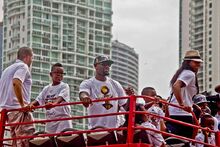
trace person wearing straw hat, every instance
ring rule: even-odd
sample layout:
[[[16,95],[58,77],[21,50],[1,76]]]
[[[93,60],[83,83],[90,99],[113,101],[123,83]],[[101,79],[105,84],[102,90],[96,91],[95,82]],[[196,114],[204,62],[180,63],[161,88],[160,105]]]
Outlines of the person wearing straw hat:
[[[89,79],[85,80],[80,84],[79,91],[79,97],[83,104],[87,109],[88,111],[88,115],[101,114],[114,113],[118,112],[119,108],[123,108],[124,104],[125,106],[127,101],[128,100],[124,99],[112,101],[104,101],[100,102],[92,103],[92,100],[96,100],[104,98],[121,97],[126,96],[125,92],[123,88],[120,83],[108,77],[110,69],[110,67],[114,62],[104,55],[99,55],[101,56],[97,56],[94,60],[95,76]],[[88,120],[89,128],[103,127],[106,128],[113,128],[118,127],[117,118],[116,114],[112,116],[106,116],[102,117],[90,118]]]
[[[193,104],[192,97],[197,94],[199,93],[199,88],[197,78],[196,76],[198,71],[201,66],[202,62],[203,62],[198,51],[196,50],[187,50],[185,54],[182,64],[178,70],[176,72],[172,78],[170,82],[171,90],[171,96],[169,100],[170,103],[178,105],[184,108],[182,109],[176,107],[170,106],[169,105],[168,111],[169,109],[169,114],[171,118],[193,124],[193,120],[192,116],[191,111]],[[193,128],[191,127],[185,126],[175,123],[171,122],[167,122],[167,126],[168,130],[175,134],[191,138],[193,133]]]
[[[33,57],[33,52],[31,48],[27,47],[21,47],[20,49],[19,47],[17,54],[17,58],[15,62],[4,70],[1,77],[0,82],[0,108],[9,110],[14,109],[25,108],[21,111],[12,111],[7,113],[7,122],[11,124],[12,123],[18,123],[34,121],[33,120],[32,112],[31,114],[28,109],[26,109],[28,104],[30,101],[31,88],[32,82],[30,69],[32,63]],[[11,135],[12,138],[32,135],[34,133],[35,129],[33,124],[28,124],[24,125],[15,125],[10,127],[10,131]],[[13,140],[12,142],[12,146],[15,147],[28,147],[28,139],[19,139],[17,140]]]

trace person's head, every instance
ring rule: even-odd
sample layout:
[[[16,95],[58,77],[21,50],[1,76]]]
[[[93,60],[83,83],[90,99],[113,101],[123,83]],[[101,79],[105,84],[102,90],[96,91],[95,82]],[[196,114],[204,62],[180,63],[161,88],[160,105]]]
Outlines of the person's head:
[[[207,127],[211,129],[212,130],[214,130],[214,121],[213,117],[209,114],[205,114],[201,116],[201,122],[200,123],[201,127]]]
[[[94,61],[94,65],[96,72],[96,76],[100,76],[103,77],[109,75],[109,71],[111,66],[114,62],[108,58],[108,57],[104,55],[100,55],[100,56],[95,57]]]
[[[148,117],[147,114],[135,114],[135,123],[138,124],[142,124],[142,123],[147,121]],[[136,109],[134,110],[139,111],[146,111],[145,107],[143,106],[145,105],[140,104],[136,104]]]
[[[142,123],[147,121],[148,119],[148,118],[147,114],[137,114],[136,112],[135,117],[135,124],[142,124]],[[143,104],[136,104],[135,111],[146,111],[146,110]],[[125,115],[125,122],[123,126],[128,126],[129,120],[128,119],[128,115]],[[126,111],[129,111],[129,107],[128,110]]]
[[[195,50],[190,50],[186,51],[184,59],[184,61],[190,61],[189,64],[192,69],[194,72],[198,72],[198,71],[200,67],[202,62],[203,62],[200,56],[199,51]]]
[[[64,69],[62,65],[63,64],[57,63],[53,65],[52,64],[50,75],[52,79],[53,83],[53,85],[57,85],[61,83],[60,82],[63,80],[63,76],[65,73],[64,74]]]
[[[152,97],[156,97],[157,94],[155,89],[152,87],[147,87],[143,88],[143,89],[141,93],[141,95],[146,96]],[[144,99],[146,103],[152,101],[149,99]]]
[[[220,93],[220,85],[217,85],[215,88],[215,92]]]
[[[153,114],[158,115],[160,116],[161,114],[160,115],[160,111],[159,107],[155,106],[151,106],[153,107],[150,107],[147,111]],[[158,117],[153,116],[149,116],[149,117],[151,121],[155,126],[159,124],[160,118]]]
[[[205,95],[201,94],[196,94],[198,95],[195,95],[192,99],[195,105],[196,104],[197,105],[204,111],[206,110],[208,106],[208,102]]]
[[[32,63],[33,59],[33,52],[31,48],[27,47],[23,47],[19,48],[19,49],[17,53],[17,59],[21,60],[30,67]]]
[[[203,62],[198,51],[196,50],[188,50],[187,52],[186,50],[185,56],[183,60],[182,64],[178,70],[176,72],[172,78],[170,82],[171,87],[176,81],[178,77],[183,70],[190,70],[194,72],[195,73],[197,73],[200,67],[202,62]]]

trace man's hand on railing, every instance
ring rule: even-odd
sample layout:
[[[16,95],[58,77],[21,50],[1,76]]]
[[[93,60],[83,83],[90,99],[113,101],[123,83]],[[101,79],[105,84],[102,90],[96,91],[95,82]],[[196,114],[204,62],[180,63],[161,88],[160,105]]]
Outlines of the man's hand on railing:
[[[53,102],[47,102],[45,105],[45,109],[48,110],[54,107],[55,107]]]
[[[30,104],[28,105],[27,105],[21,108],[23,109],[20,111],[25,112],[33,112],[34,109],[33,108],[34,106]]]
[[[80,98],[80,99],[83,103],[83,104],[86,108],[89,107],[90,104],[92,104],[92,102],[91,98],[87,97],[83,97],[85,98]]]

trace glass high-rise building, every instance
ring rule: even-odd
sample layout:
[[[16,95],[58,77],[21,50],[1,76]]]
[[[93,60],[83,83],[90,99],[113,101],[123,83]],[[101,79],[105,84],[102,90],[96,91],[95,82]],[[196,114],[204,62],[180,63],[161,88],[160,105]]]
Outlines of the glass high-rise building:
[[[112,19],[112,0],[15,0],[4,0],[4,4],[3,9],[4,13],[3,26],[4,33],[3,34],[3,64],[5,68],[15,61],[17,49],[22,46],[28,46],[33,48],[34,56],[34,61],[32,67],[32,77],[33,81],[32,92],[32,99],[37,97],[37,96],[44,86],[51,82],[49,75],[50,69],[52,64],[59,62],[63,64],[66,72],[65,81],[69,84],[71,93],[71,101],[78,101],[78,92],[81,81],[87,78],[92,77],[94,72],[93,65],[94,56],[100,54],[111,55]],[[82,105],[78,105],[76,106],[72,106],[72,116],[78,116],[85,115],[85,111]],[[82,129],[86,127],[86,120],[73,120],[74,128]],[[40,119],[45,117],[44,110],[39,110],[33,114],[35,118]],[[38,125],[38,130],[42,130],[43,126]]]
[[[116,40],[112,42],[112,58],[114,62],[114,63],[112,66],[111,72],[111,76],[113,79],[118,81],[122,86],[126,88],[129,86],[131,86],[137,93],[138,91],[138,87],[139,63],[139,57],[137,53],[135,52],[134,48],[132,48],[125,44],[120,42],[117,40]]]
[[[185,51],[189,49],[194,49],[199,51],[204,62],[202,67],[198,74],[198,79],[200,90],[200,92],[206,91],[210,93],[214,93],[214,87],[220,83],[220,17],[219,13],[220,7],[220,0],[180,0],[180,13],[179,28],[180,32],[179,37],[179,45],[180,53],[179,55],[180,59],[180,63],[184,56]]]

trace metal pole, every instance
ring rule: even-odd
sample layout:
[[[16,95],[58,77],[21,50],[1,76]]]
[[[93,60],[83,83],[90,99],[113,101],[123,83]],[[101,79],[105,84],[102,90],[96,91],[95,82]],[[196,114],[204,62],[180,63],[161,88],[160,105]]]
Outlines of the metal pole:
[[[217,131],[215,135],[216,142],[216,146],[220,147],[220,131]]]
[[[1,114],[0,119],[0,147],[3,147],[3,140],[2,140],[4,137],[5,127],[6,117],[7,119],[6,115],[7,117],[7,113],[6,109],[2,109],[1,113],[0,114]]]
[[[129,116],[128,127],[127,140],[128,144],[129,144],[133,143],[134,129],[135,121],[134,123],[135,119],[135,115],[134,110],[135,112],[136,97],[135,95],[131,95],[129,99],[130,99],[129,110]]]

